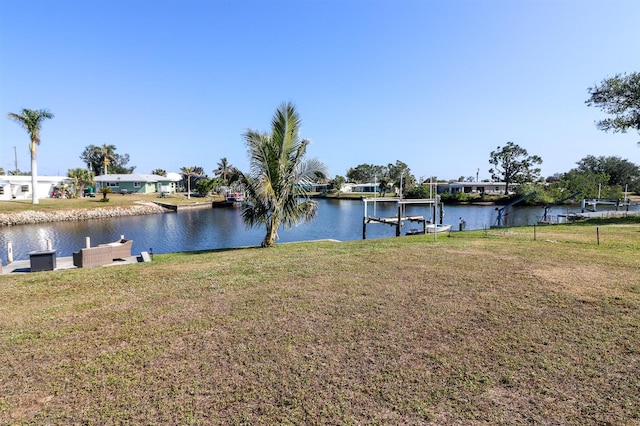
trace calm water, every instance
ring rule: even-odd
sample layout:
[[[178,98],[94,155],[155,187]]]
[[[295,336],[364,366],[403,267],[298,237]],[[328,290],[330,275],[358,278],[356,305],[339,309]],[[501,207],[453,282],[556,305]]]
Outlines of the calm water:
[[[218,208],[141,216],[6,227],[0,228],[0,257],[5,265],[7,260],[7,242],[12,241],[14,260],[27,259],[30,251],[46,249],[46,240],[50,240],[58,256],[69,256],[80,248],[85,246],[85,237],[90,237],[92,246],[117,240],[121,234],[134,241],[132,254],[151,250],[155,253],[202,250],[259,245],[265,233],[264,228],[247,229],[242,221],[240,208]],[[322,239],[353,240],[362,239],[363,202],[354,200],[334,200],[320,199],[319,211],[316,220],[290,229],[280,229],[278,243]],[[497,213],[494,206],[446,206],[443,223],[453,225],[452,229],[457,231],[460,217],[464,217],[468,229],[483,229],[495,224]],[[508,226],[534,225],[543,213],[542,207],[517,207],[504,217]],[[382,224],[368,224],[367,229],[367,239],[395,237],[395,227]],[[376,203],[375,217],[391,217],[397,215],[395,203]],[[421,215],[431,218],[428,206],[407,206],[406,215]],[[405,223],[402,229],[403,234],[411,228],[418,228],[419,224]],[[373,205],[369,202],[368,215],[374,216]],[[556,214],[566,213],[566,208],[560,208],[551,213]]]

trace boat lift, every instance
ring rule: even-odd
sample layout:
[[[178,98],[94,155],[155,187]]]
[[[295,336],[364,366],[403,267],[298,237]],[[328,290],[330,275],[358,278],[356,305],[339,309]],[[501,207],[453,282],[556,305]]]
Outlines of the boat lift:
[[[600,198],[586,199],[586,198],[581,200],[581,212],[585,214],[585,210],[589,210],[596,213],[598,204],[605,205],[613,205],[616,207],[616,211],[618,211],[620,207],[626,207],[627,212],[631,203],[627,200],[622,200],[618,198]],[[588,208],[589,204],[592,208]]]
[[[432,206],[436,206],[438,202],[437,198],[421,199],[384,198],[361,198],[364,204],[363,227],[363,240],[366,239],[366,225],[371,222],[387,224],[396,227],[396,236],[400,236],[402,224],[405,221],[417,222],[422,224],[423,230],[426,234],[426,225],[431,222],[423,217],[425,216],[404,216],[405,205],[410,204],[419,204]],[[392,202],[397,203],[397,216],[385,218],[372,216],[368,216],[368,203],[374,203],[374,216],[375,214],[375,202]]]
[[[493,226],[494,227],[498,228],[504,226],[503,221],[503,217],[505,214],[506,209],[515,205],[522,201],[531,197],[535,195],[537,191],[534,191],[522,197],[521,197],[514,201],[500,208],[495,209],[499,212],[498,213],[495,224],[497,225]]]
[[[568,200],[575,198],[576,196],[581,194],[581,192],[576,192],[566,197],[553,203],[549,204],[545,206],[543,215],[540,221],[540,223],[548,223],[550,222],[549,218],[548,213],[551,208],[560,204]]]

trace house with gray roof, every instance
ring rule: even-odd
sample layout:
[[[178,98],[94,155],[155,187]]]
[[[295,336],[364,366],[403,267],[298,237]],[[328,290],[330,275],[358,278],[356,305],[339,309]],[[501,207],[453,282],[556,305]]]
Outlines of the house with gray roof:
[[[117,193],[137,193],[141,194],[156,193],[173,193],[177,192],[178,184],[181,179],[176,179],[175,175],[167,177],[153,174],[146,174],[134,173],[132,174],[111,174],[96,176],[95,179],[97,192],[104,187],[111,188],[112,192]]]

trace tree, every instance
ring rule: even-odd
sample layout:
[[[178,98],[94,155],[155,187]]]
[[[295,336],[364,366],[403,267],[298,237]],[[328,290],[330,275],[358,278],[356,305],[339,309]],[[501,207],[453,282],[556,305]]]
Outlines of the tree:
[[[167,174],[166,170],[162,169],[155,169],[151,171],[151,174],[162,176],[166,177],[167,175]]]
[[[299,138],[300,119],[293,103],[283,103],[277,109],[272,120],[270,135],[249,130],[243,135],[248,151],[250,166],[250,173],[246,174],[239,172],[238,177],[245,189],[247,205],[242,212],[244,223],[251,227],[265,225],[266,233],[261,245],[263,247],[274,246],[278,228],[282,226],[289,228],[295,224],[314,219],[317,213],[317,203],[309,198],[306,188],[316,177],[326,177],[326,166],[316,158],[304,160],[309,140]]]
[[[329,188],[338,191],[340,191],[342,187],[346,182],[346,178],[345,177],[340,175],[336,175],[334,178],[329,181]]]
[[[498,146],[496,151],[491,152],[489,161],[494,167],[489,170],[493,179],[505,182],[505,195],[508,194],[510,184],[518,183],[532,182],[540,178],[541,169],[534,166],[542,163],[542,159],[537,155],[529,156],[527,150],[512,142],[509,142],[503,147]]]
[[[128,174],[133,173],[135,166],[127,168],[126,166],[129,161],[129,155],[125,154],[121,155],[116,153],[116,146],[104,144],[102,146],[88,145],[84,150],[80,157],[91,171],[96,175],[106,174],[110,171],[114,174]]]
[[[622,190],[628,185],[629,190],[635,192],[640,191],[640,167],[630,161],[614,156],[607,157],[603,156],[597,157],[590,155],[577,162],[577,171],[582,172],[590,172],[596,174],[606,174],[609,178],[606,184],[612,186],[619,186]]]
[[[209,179],[207,178],[201,178],[195,182],[195,189],[201,197],[205,197],[215,188],[218,183],[218,178]]]
[[[228,185],[230,181],[231,176],[236,172],[236,168],[229,163],[226,157],[223,157],[217,164],[217,169],[213,170],[214,175],[220,178],[222,185]]]
[[[103,144],[103,146],[96,149],[99,154],[101,161],[103,169],[103,174],[106,175],[108,174],[108,167],[115,159],[115,146]]]
[[[378,187],[380,190],[380,194],[383,198],[386,194],[387,190],[391,187],[392,183],[388,176],[386,175],[383,176],[377,180]]]
[[[185,166],[180,169],[183,177],[184,178],[182,179],[187,181],[187,199],[190,199],[191,191],[191,180],[194,175],[195,177],[194,168],[194,167]]]
[[[408,165],[398,160],[397,159],[395,164],[388,164],[387,169],[386,167],[387,172],[386,176],[392,182],[394,187],[398,188],[400,190],[404,193],[412,189],[416,181],[415,177],[411,174],[410,169]]]
[[[605,198],[611,197],[616,198],[621,197],[623,191],[618,187],[612,187],[607,184],[610,178],[606,173],[596,173],[589,171],[581,171],[577,169],[573,169],[563,175],[560,185],[564,190],[565,193],[574,193],[579,192],[583,198],[595,198],[599,196]]]
[[[347,172],[346,176],[349,182],[356,183],[369,183],[387,174],[387,170],[382,166],[370,164],[360,164],[354,168],[350,168]]]
[[[134,172],[136,166],[126,167],[130,159],[129,154],[116,154],[116,161],[110,165],[110,170],[112,174],[130,174]]]
[[[31,168],[32,186],[32,204],[38,204],[39,202],[37,195],[37,145],[39,145],[41,141],[40,134],[42,123],[45,119],[50,119],[54,117],[54,115],[46,109],[34,110],[23,108],[20,114],[14,113],[8,113],[8,118],[16,122],[26,130],[30,137]]]
[[[588,89],[591,96],[585,103],[589,106],[595,106],[600,108],[605,112],[613,117],[595,122],[599,130],[625,133],[629,129],[636,129],[640,134],[640,72],[634,72],[630,74],[618,74],[613,77],[603,80],[600,85],[596,85]]]
[[[190,199],[191,191],[191,187],[195,185],[195,178],[200,177],[206,177],[206,175],[203,168],[199,166],[192,166],[188,167],[186,166],[180,168],[183,179],[187,184],[187,198]]]
[[[84,168],[77,168],[73,169],[69,169],[67,175],[69,177],[73,179],[74,192],[75,196],[82,194],[84,190],[84,186],[87,184],[92,185],[94,181],[94,176],[92,172]]]
[[[431,195],[429,185],[416,185],[406,192],[406,197],[410,199],[425,199],[430,198]]]

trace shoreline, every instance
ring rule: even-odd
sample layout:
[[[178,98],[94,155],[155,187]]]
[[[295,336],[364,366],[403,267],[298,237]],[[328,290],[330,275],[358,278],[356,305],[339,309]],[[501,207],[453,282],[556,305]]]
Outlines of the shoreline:
[[[184,210],[210,208],[227,206],[222,202],[202,202],[189,205],[175,204],[157,201],[137,201],[135,205],[129,206],[111,206],[54,210],[49,211],[37,210],[26,210],[11,212],[0,212],[0,228],[5,227],[46,223],[64,222],[121,217],[147,215],[176,212]],[[494,201],[466,201],[464,202],[447,202],[447,206],[460,205],[479,206],[502,205]],[[340,197],[321,197],[328,199],[337,199],[359,201],[362,198]],[[632,205],[640,203],[640,196],[629,196]],[[317,196],[313,198],[322,198]]]
[[[156,204],[147,202],[128,207],[119,206],[113,207],[82,208],[48,211],[37,211],[29,210],[7,213],[0,213],[0,227],[9,226],[38,224],[40,223],[63,222],[120,217],[158,214],[173,211]]]

